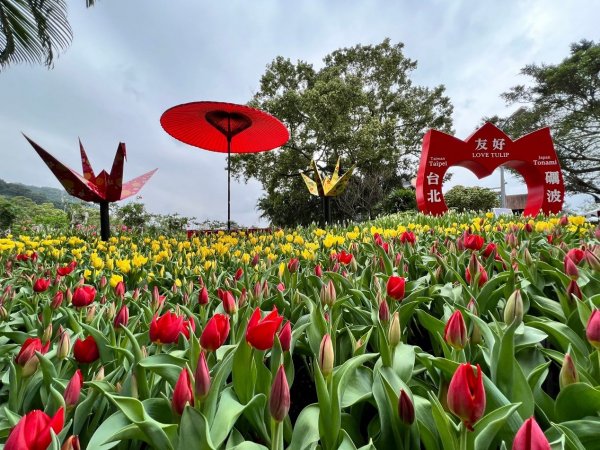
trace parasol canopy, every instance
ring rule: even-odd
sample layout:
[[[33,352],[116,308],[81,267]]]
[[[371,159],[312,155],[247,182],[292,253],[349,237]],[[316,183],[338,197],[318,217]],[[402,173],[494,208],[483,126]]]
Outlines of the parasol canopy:
[[[242,105],[222,102],[201,101],[177,105],[164,112],[160,121],[163,128],[168,134],[184,143],[204,149],[217,152],[248,153],[267,151],[281,146],[289,140],[289,133],[286,127],[276,118],[269,114],[254,108]],[[232,142],[228,150],[228,141]]]
[[[228,229],[230,229],[230,161],[231,153],[252,153],[270,150],[284,145],[289,139],[289,133],[286,127],[276,118],[265,112],[243,105],[223,102],[202,101],[177,105],[164,112],[160,120],[163,129],[174,138],[187,144],[207,150],[228,153]]]

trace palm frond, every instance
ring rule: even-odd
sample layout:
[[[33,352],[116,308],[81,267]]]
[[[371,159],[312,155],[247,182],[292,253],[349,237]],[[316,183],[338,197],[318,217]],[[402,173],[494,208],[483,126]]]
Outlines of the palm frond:
[[[56,54],[68,47],[72,39],[72,32],[67,17],[67,6],[65,0],[0,0],[0,71],[10,64],[26,62],[33,64],[42,63],[48,67],[51,67]]]

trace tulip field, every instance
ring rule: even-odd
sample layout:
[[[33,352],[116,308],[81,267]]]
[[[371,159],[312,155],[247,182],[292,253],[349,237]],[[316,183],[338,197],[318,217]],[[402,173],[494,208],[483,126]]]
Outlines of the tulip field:
[[[439,217],[410,214],[386,217],[363,225],[300,228],[251,233],[240,232],[168,236],[137,235],[122,231],[105,242],[92,235],[33,235],[0,237],[0,438],[5,450],[116,449],[329,450],[600,449],[600,229],[577,216],[536,217],[451,214]]]

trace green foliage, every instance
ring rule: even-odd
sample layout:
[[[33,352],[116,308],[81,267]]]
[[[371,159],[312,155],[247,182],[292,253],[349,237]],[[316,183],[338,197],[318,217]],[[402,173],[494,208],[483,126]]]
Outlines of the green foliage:
[[[14,197],[19,196],[29,198],[36,203],[40,204],[51,202],[56,208],[65,209],[68,204],[76,201],[62,189],[51,188],[47,187],[40,187],[16,183],[7,182],[1,179],[0,180],[0,195],[7,197]]]
[[[600,43],[583,40],[572,45],[570,55],[557,65],[528,65],[520,72],[530,78],[530,85],[517,85],[501,96],[510,104],[525,104],[508,118],[491,118],[496,122],[509,134],[516,137],[546,126],[551,128],[555,146],[560,160],[567,189],[572,192],[592,194],[598,201],[600,197],[600,100]]]
[[[313,158],[324,172],[331,173],[339,156],[343,166],[341,172],[355,162],[357,167],[346,192],[331,205],[334,220],[371,218],[374,214],[374,208],[393,188],[401,187],[402,181],[413,177],[420,152],[422,137],[429,127],[450,132],[452,107],[442,85],[431,88],[413,85],[409,77],[417,62],[404,57],[402,43],[393,44],[387,39],[377,45],[362,45],[336,50],[324,58],[324,67],[318,70],[302,60],[295,63],[280,56],[270,63],[260,81],[260,89],[249,104],[269,112],[284,122],[290,131],[290,141],[279,150],[249,155],[235,155],[232,159],[232,169],[239,179],[255,178],[261,183],[267,195],[257,204],[264,216],[279,225],[305,223],[321,218],[320,203],[315,199],[310,199],[298,173],[306,173]]]
[[[0,231],[4,231],[10,228],[17,216],[17,210],[15,206],[8,200],[1,196],[0,197]]]
[[[478,187],[466,187],[458,185],[450,189],[444,196],[447,206],[461,212],[468,211],[486,211],[498,206],[499,202],[498,195],[489,189]]]
[[[379,205],[379,214],[390,214],[400,212],[415,210],[417,208],[415,191],[411,189],[401,188],[391,191],[383,201]]]
[[[18,232],[22,231],[26,231],[33,228],[40,228],[45,230],[58,229],[65,229],[68,224],[67,214],[63,211],[54,207],[52,203],[46,203],[38,204],[29,198],[19,196],[7,198],[0,196],[0,220],[2,224],[0,227],[4,230],[11,228]]]
[[[141,231],[150,223],[152,216],[146,209],[144,204],[141,202],[132,202],[120,207],[114,204],[113,208],[115,211],[115,218],[128,228],[137,231]]]

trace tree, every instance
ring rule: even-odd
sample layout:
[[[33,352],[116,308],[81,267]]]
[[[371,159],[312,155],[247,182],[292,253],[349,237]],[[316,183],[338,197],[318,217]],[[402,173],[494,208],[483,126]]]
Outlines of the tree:
[[[312,176],[308,169],[311,160],[315,159],[322,170],[331,173],[339,156],[344,167],[356,163],[356,169],[346,193],[331,204],[333,219],[358,219],[372,216],[374,206],[389,192],[414,176],[424,133],[431,127],[450,132],[452,107],[443,86],[429,88],[413,85],[409,77],[417,64],[402,54],[403,43],[393,44],[387,39],[377,45],[362,45],[336,50],[324,58],[324,67],[319,70],[302,60],[294,63],[280,56],[270,63],[260,81],[260,88],[249,105],[265,110],[282,120],[290,131],[290,141],[279,150],[251,155],[236,155],[232,157],[232,170],[239,179],[257,178],[266,193],[257,204],[263,215],[277,225],[288,225],[318,221],[321,216],[320,201],[310,196],[299,174],[304,172]]]
[[[17,208],[13,205],[11,201],[0,195],[0,232],[10,229],[16,218],[18,213]]]
[[[560,160],[567,190],[571,192],[592,194],[599,202],[600,196],[600,45],[590,41],[583,40],[571,45],[570,55],[557,65],[528,65],[520,72],[533,80],[530,86],[518,85],[502,95],[509,105],[516,104],[524,104],[512,116],[503,119],[493,118],[494,122],[499,122],[506,132],[516,137],[546,126],[550,127],[558,156]]]
[[[498,194],[487,188],[475,187],[466,187],[458,185],[451,188],[444,196],[445,201],[448,207],[455,209],[461,212],[466,211],[487,211],[499,205],[499,201]]]
[[[415,190],[406,188],[399,188],[391,191],[378,206],[378,214],[389,214],[413,210],[417,209],[416,195]]]
[[[12,63],[42,63],[48,67],[52,66],[56,51],[64,50],[68,47],[72,39],[72,32],[67,17],[67,5],[65,0],[0,0],[0,70]],[[94,4],[95,0],[85,0],[88,7]]]

